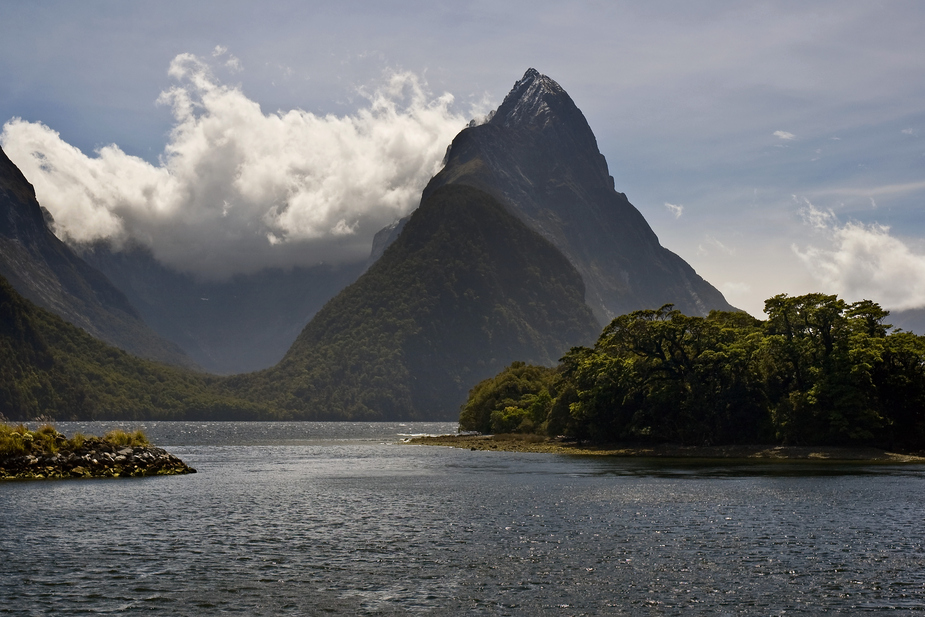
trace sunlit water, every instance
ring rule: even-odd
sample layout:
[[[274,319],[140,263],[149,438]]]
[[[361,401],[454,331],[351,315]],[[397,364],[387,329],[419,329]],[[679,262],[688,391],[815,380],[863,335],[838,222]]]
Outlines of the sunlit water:
[[[401,434],[453,432],[452,424],[218,423],[131,423],[200,471],[188,477],[0,483],[0,614],[303,615],[399,614],[578,615],[646,615],[905,614],[925,612],[925,469],[921,466],[776,463],[748,464],[590,458],[476,451],[400,445]],[[58,424],[63,432],[103,433],[117,424]]]

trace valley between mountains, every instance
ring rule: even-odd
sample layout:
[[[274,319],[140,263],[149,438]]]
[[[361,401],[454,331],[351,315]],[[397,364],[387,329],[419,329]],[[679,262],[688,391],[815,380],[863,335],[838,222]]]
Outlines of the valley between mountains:
[[[551,366],[572,346],[591,344],[602,326],[621,313],[671,303],[696,316],[733,308],[681,258],[662,247],[641,214],[616,190],[592,132],[579,108],[555,81],[530,68],[488,120],[465,128],[448,148],[444,167],[424,190],[419,209],[378,236],[368,263],[273,270],[223,281],[202,281],[162,266],[143,246],[67,243],[54,235],[54,218],[36,202],[33,188],[4,154],[0,163],[3,215],[0,230],[0,275],[4,276],[3,371],[0,413],[13,420],[44,415],[60,419],[164,418],[455,419],[470,388],[517,360]]]
[[[700,319],[714,312],[736,313],[720,292],[677,255],[666,249],[626,195],[617,191],[593,133],[579,108],[554,80],[530,68],[494,113],[462,130],[448,147],[443,169],[428,182],[416,211],[378,234],[366,263],[271,270],[221,281],[204,281],[166,268],[142,246],[68,243],[54,235],[54,218],[38,204],[31,184],[0,150],[0,412],[6,419],[176,419],[457,420],[472,388],[518,362],[550,368],[575,348],[593,345],[601,330],[620,315],[671,305],[681,314]]]

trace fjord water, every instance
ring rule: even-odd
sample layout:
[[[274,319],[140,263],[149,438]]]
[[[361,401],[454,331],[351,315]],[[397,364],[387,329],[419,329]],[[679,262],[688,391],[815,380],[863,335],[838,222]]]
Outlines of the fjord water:
[[[925,611],[925,466],[616,459],[473,451],[400,444],[403,434],[453,432],[454,423],[189,423],[130,423],[199,470],[194,476],[0,483],[0,615],[102,614],[205,615],[427,614],[554,615],[676,614],[907,614]],[[117,423],[61,423],[62,432],[103,433]]]

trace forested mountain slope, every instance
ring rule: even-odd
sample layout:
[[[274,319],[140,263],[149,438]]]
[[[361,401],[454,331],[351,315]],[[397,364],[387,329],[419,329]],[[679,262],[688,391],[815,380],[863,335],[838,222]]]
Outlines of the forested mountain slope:
[[[246,419],[269,418],[270,414],[261,406],[214,393],[218,378],[138,358],[105,343],[25,299],[0,276],[0,415],[11,420],[25,420],[41,416],[62,420],[123,419]]]
[[[592,341],[598,326],[584,302],[584,289],[580,276],[556,248],[511,215],[492,197],[471,187],[451,186],[431,192],[407,223],[400,236],[359,280],[328,303],[305,328],[280,364],[263,372],[228,379],[228,392],[275,406],[283,415],[294,418],[395,419],[454,419],[470,387],[518,358],[551,365],[573,345]]]

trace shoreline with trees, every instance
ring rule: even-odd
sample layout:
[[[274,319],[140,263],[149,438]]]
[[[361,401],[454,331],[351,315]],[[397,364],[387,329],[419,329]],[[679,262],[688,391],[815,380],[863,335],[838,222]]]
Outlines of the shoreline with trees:
[[[783,293],[766,301],[766,322],[742,313],[713,311],[706,317],[687,317],[669,305],[619,316],[604,329],[593,348],[573,347],[554,369],[515,362],[499,374],[474,386],[460,414],[460,430],[489,434],[535,435],[544,438],[565,435],[580,443],[603,444],[628,443],[639,449],[674,443],[682,447],[744,446],[755,444],[792,447],[812,446],[870,448],[906,453],[925,452],[925,337],[894,330],[884,322],[889,313],[869,300],[849,304],[833,295],[817,294],[790,297]]]

